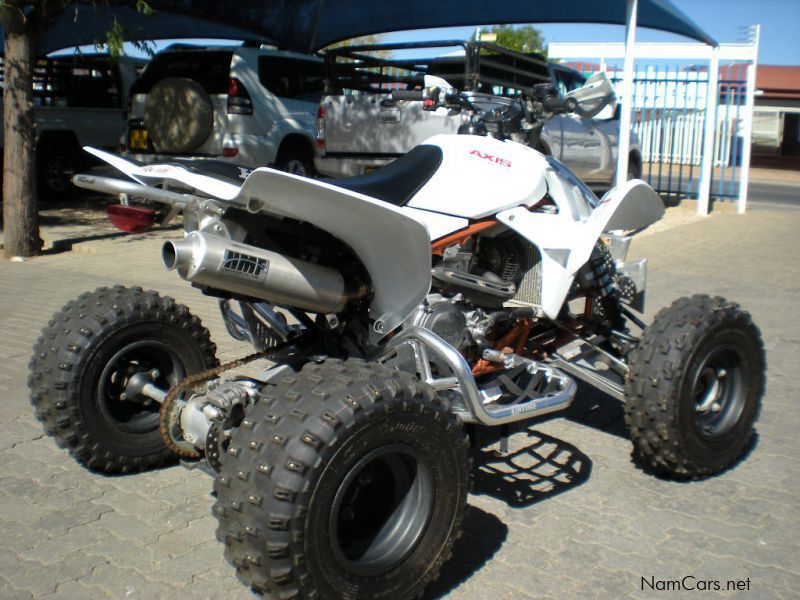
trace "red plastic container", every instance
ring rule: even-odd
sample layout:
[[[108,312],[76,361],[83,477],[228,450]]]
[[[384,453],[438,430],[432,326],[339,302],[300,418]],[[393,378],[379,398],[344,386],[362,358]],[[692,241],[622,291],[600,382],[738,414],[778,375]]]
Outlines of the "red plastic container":
[[[147,231],[155,225],[156,219],[156,211],[152,209],[122,205],[109,205],[106,210],[109,219],[114,226],[123,231],[133,233],[141,233]]]

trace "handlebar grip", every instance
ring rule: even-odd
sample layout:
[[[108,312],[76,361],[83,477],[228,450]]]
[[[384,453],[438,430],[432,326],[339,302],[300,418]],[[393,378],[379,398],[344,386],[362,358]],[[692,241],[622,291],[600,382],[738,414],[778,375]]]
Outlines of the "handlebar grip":
[[[422,101],[424,98],[424,94],[423,90],[395,90],[391,92],[392,99],[397,100]]]
[[[603,110],[613,98],[613,94],[609,94],[599,101],[590,109],[584,109],[579,103],[575,103],[575,107],[569,110],[573,112],[582,118],[593,118]]]
[[[558,113],[563,112],[567,112],[567,108],[564,100],[561,96],[552,95],[542,99],[542,105],[545,110],[549,112]]]

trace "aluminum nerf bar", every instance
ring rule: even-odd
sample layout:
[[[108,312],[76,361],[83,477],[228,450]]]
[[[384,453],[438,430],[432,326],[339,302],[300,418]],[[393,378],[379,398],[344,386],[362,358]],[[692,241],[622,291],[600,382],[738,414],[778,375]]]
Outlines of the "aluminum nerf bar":
[[[418,371],[423,381],[438,390],[445,389],[458,389],[463,397],[467,412],[457,411],[462,420],[469,423],[478,423],[491,426],[501,425],[535,417],[567,408],[571,403],[577,391],[577,385],[573,379],[551,366],[533,361],[529,361],[531,366],[556,383],[556,392],[534,397],[524,402],[506,405],[498,404],[491,405],[484,404],[480,390],[464,357],[454,348],[437,335],[429,330],[419,327],[409,327],[389,341],[378,356],[377,360],[385,359],[393,355],[399,346],[406,343],[411,344],[414,349]],[[440,360],[445,363],[452,373],[452,377],[436,378],[431,373],[428,351],[432,353]]]

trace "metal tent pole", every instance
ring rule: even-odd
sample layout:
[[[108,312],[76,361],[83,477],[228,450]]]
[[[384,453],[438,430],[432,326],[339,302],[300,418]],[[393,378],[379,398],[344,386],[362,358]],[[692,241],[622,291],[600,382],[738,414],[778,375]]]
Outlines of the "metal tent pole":
[[[752,136],[757,60],[760,32],[760,25],[755,25],[755,30],[753,43],[754,47],[754,55],[746,70],[746,95],[744,115],[740,123],[743,121],[741,165],[740,185],[737,209],[737,213],[745,213],[747,206],[747,200],[749,181],[752,141]]]
[[[709,68],[705,116],[705,124],[702,151],[700,182],[697,207],[698,215],[707,216],[709,212],[710,194],[714,160],[714,156],[717,121],[716,117],[719,91],[719,46],[713,48]]]
[[[638,0],[627,0],[626,23],[626,36],[625,53],[623,69],[623,85],[619,141],[618,142],[618,154],[616,178],[616,185],[619,186],[625,183],[627,179],[630,145],[630,131],[632,122],[634,81],[634,58],[636,25],[637,21]]]

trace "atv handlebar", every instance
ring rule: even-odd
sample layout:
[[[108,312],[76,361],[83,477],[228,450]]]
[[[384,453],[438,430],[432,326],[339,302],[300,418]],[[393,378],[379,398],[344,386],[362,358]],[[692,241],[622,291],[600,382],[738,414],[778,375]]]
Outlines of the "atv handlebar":
[[[555,114],[561,114],[574,113],[584,118],[589,118],[598,112],[591,114],[582,108],[576,99],[568,96],[561,96],[558,92],[555,86],[549,83],[535,85],[532,89],[532,96],[533,101],[541,106],[541,112]]]
[[[574,113],[583,118],[594,118],[613,98],[613,93],[604,96],[595,102],[591,109],[585,109],[575,98],[568,96],[561,96],[553,85],[549,83],[535,85],[531,91],[530,99],[534,105],[525,111],[528,121],[533,122],[546,114],[559,114]],[[441,107],[455,108],[460,107],[476,112],[481,112],[473,103],[468,94],[454,90],[446,90],[436,87],[431,87],[420,90],[393,90],[390,95],[391,100],[424,101],[424,110],[435,110]]]
[[[562,95],[551,82],[538,84],[532,87],[528,93],[515,98],[501,98],[477,92],[459,92],[448,85],[444,80],[420,90],[393,90],[388,100],[389,104],[399,100],[422,101],[423,111],[434,111],[441,108],[453,110],[464,110],[469,113],[469,119],[459,127],[459,133],[479,135],[491,135],[499,139],[509,139],[514,135],[523,134],[531,145],[536,145],[546,120],[553,115],[573,113],[584,119],[595,118],[614,98],[613,87],[605,74],[595,74],[581,87]]]
[[[425,90],[395,90],[391,92],[391,98],[394,100],[423,101],[425,98]]]
[[[590,109],[585,109],[573,98],[567,98],[564,104],[567,112],[576,114],[582,118],[593,118],[599,114],[614,98],[614,93],[608,94],[597,100],[595,105]]]
[[[474,108],[463,93],[453,90],[448,90],[437,87],[428,87],[421,90],[395,90],[391,92],[390,97],[393,101],[401,100],[416,101],[424,101],[423,109],[431,111],[444,106],[449,107],[463,106],[474,110]]]

